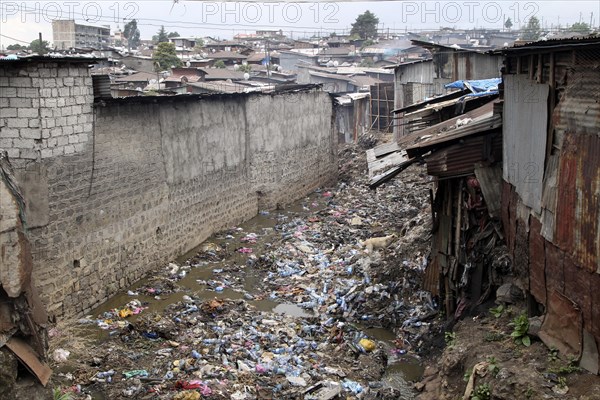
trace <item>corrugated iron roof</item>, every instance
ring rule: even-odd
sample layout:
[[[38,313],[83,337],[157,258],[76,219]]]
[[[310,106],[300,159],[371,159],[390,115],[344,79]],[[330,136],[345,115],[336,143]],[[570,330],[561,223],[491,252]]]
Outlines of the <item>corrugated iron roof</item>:
[[[546,52],[553,50],[566,48],[593,47],[600,46],[600,37],[594,36],[575,38],[561,39],[552,39],[532,42],[503,49],[499,51],[505,54],[510,55],[517,53],[537,51],[538,50]]]
[[[431,155],[425,158],[427,165],[427,171],[429,175],[436,176],[441,178],[456,177],[474,173],[475,165],[482,163],[488,163],[500,161],[502,157],[502,137],[501,132],[489,133],[486,130],[486,135],[465,138],[461,143],[457,143],[434,151]]]
[[[437,148],[449,145],[463,138],[484,133],[498,129],[502,126],[502,117],[499,115],[494,115],[493,113],[489,113],[463,126],[444,132],[437,137],[430,140],[427,140],[406,149],[408,155],[412,157],[424,154]]]

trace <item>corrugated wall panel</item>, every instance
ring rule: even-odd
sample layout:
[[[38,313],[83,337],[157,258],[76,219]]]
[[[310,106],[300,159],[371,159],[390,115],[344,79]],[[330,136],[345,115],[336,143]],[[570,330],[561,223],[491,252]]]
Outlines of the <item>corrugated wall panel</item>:
[[[547,293],[549,293],[553,290],[556,290],[561,293],[564,293],[564,254],[559,248],[548,242],[547,241],[545,248],[546,270],[546,277]]]
[[[529,288],[531,293],[539,303],[546,304],[546,289],[545,266],[545,253],[544,240],[540,233],[541,229],[541,223],[536,218],[532,218],[531,221],[529,241],[530,263],[530,273]]]
[[[524,204],[534,209],[537,213],[541,213],[541,203],[544,162],[546,154],[548,109],[547,104],[549,85],[532,82],[524,75],[507,75],[504,77],[505,83],[505,104],[503,119],[504,133],[503,178],[515,186],[517,192],[523,200]]]

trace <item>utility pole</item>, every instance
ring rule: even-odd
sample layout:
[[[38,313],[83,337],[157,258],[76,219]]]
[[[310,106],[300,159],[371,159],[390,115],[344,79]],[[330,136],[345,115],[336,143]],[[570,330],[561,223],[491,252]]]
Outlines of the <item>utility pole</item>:
[[[270,74],[270,65],[269,48],[269,44],[268,37],[265,42],[265,46],[266,64],[266,72],[267,80],[269,80]]]

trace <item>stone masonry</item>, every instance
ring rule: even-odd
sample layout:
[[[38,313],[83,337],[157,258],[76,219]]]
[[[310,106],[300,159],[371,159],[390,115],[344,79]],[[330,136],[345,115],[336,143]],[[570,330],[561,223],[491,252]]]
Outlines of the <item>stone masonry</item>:
[[[92,109],[93,96],[92,79],[89,72],[88,62],[31,62],[21,65],[19,60],[11,62],[20,64],[17,69],[9,63],[0,64],[0,148],[7,149],[10,158],[25,160],[38,160],[82,151],[92,127],[93,114]]]
[[[86,64],[42,62],[38,71],[30,65],[9,65],[0,62],[0,81],[3,85],[0,100],[10,111],[0,116],[0,148],[8,150],[26,200],[28,233],[34,258],[34,282],[39,288],[50,313],[57,316],[87,312],[121,289],[141,278],[149,271],[192,249],[217,230],[232,226],[256,215],[259,210],[285,204],[335,180],[337,171],[331,100],[327,94],[315,89],[286,93],[209,96],[144,97],[108,100],[94,105],[91,80]],[[24,97],[23,108],[29,110],[20,114],[12,95],[29,93],[19,84],[39,93],[38,97]],[[30,143],[20,141],[35,128],[38,135]],[[35,78],[28,73],[53,76]]]

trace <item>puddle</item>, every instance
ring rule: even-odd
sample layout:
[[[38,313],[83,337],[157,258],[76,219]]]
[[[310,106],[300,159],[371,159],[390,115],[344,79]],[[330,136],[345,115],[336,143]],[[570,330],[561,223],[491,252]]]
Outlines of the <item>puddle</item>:
[[[390,386],[394,387],[395,381],[399,379],[409,382],[415,382],[420,380],[424,372],[424,368],[418,359],[409,355],[398,355],[392,354],[391,350],[395,348],[394,342],[397,338],[393,331],[383,328],[365,328],[364,331],[367,335],[381,343],[384,347],[388,356],[388,363],[383,380],[387,382]]]

